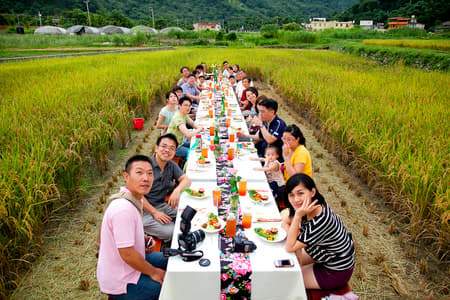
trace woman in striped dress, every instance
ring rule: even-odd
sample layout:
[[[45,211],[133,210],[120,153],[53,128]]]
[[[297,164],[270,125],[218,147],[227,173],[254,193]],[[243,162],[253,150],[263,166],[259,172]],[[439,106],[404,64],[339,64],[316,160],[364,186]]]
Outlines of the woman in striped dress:
[[[348,233],[339,217],[333,212],[317,189],[313,180],[307,174],[295,174],[286,182],[286,192],[290,205],[290,216],[283,219],[282,227],[287,231],[286,251],[295,253],[301,265],[305,288],[310,289],[332,289],[345,286],[352,275],[354,264],[354,248],[351,234]]]

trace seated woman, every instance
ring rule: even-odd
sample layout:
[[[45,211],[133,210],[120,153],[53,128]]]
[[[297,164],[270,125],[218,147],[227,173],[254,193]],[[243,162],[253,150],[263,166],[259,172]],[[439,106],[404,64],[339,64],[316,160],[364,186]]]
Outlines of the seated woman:
[[[290,216],[283,219],[282,227],[287,231],[286,252],[295,252],[301,266],[305,288],[310,289],[333,289],[345,286],[351,278],[354,266],[354,247],[351,235],[347,231],[339,217],[333,212],[317,189],[315,183],[307,174],[296,174],[287,181],[285,196],[288,200],[290,205]]]
[[[245,94],[245,98],[250,108],[249,114],[246,119],[248,123],[255,115],[256,117],[258,113],[256,105],[257,105],[258,90],[254,87],[249,86],[243,93],[243,97]]]
[[[161,129],[161,135],[165,135],[164,134],[168,127],[173,117],[178,110],[178,98],[177,94],[173,91],[169,91],[166,95],[166,99],[167,105],[161,109],[157,122],[156,128]]]
[[[177,139],[179,146],[176,151],[175,156],[186,158],[189,150],[190,139],[198,133],[203,130],[203,128],[194,123],[192,119],[188,115],[191,109],[191,100],[187,97],[182,97],[179,101],[180,108],[179,109],[174,116],[171,121],[168,128],[167,133],[171,133],[175,135]],[[188,125],[192,126],[195,130],[191,131],[186,127]],[[182,142],[184,138],[186,141]]]
[[[304,136],[299,127],[293,124],[286,127],[283,134],[282,141],[283,141],[282,152],[285,164],[284,177],[286,181],[293,175],[298,173],[302,173],[306,174],[312,178],[312,164],[311,157],[306,147],[306,141]]]
[[[246,76],[243,78],[241,84],[243,85],[238,89],[237,90],[237,99],[241,102],[247,99],[245,93],[246,89],[247,89],[252,86],[252,85],[250,77]]]

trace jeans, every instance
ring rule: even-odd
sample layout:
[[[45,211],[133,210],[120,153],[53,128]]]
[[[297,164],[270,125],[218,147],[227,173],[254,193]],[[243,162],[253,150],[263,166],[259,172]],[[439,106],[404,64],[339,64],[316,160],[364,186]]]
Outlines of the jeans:
[[[140,277],[137,284],[127,284],[127,293],[118,295],[107,295],[116,300],[138,300],[140,299],[145,300],[158,299],[161,289],[161,284],[153,280],[147,275],[141,273]],[[153,266],[161,269],[166,270],[167,266],[168,258],[164,257],[161,252],[153,252],[146,255],[145,259]]]
[[[187,156],[187,154],[190,148],[190,142],[184,142],[183,144],[178,147],[176,151],[175,156],[186,158]]]

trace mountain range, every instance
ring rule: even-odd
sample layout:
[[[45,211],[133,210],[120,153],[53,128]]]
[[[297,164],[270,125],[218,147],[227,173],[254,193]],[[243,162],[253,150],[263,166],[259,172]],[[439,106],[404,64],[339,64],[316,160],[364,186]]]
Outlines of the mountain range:
[[[138,20],[150,18],[153,8],[154,18],[173,18],[183,20],[190,23],[195,22],[217,22],[225,20],[229,21],[248,18],[253,18],[264,21],[279,17],[289,17],[295,19],[315,17],[325,17],[345,10],[355,4],[357,0],[234,0],[186,0],[182,1],[174,0],[76,0],[1,0],[0,5],[0,13],[37,15],[39,11],[43,15],[55,16],[61,15],[64,11],[78,9],[86,12],[86,2],[88,2],[90,13],[109,14],[112,10],[116,10],[133,20]]]

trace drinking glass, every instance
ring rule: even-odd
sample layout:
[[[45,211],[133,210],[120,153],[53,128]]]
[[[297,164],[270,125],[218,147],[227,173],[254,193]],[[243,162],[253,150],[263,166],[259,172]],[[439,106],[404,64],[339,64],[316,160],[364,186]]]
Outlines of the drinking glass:
[[[251,227],[252,219],[252,213],[250,209],[251,208],[247,208],[243,210],[242,224],[243,228],[245,228],[247,229]]]
[[[233,160],[234,156],[234,150],[231,146],[229,149],[228,147],[228,160],[231,160],[229,161]]]
[[[238,184],[239,194],[241,196],[245,196],[247,191],[247,181],[245,180],[241,180],[241,182],[240,180]]]
[[[204,148],[203,146],[201,152],[202,157],[207,158],[208,158],[208,149],[205,144]]]
[[[221,204],[221,189],[219,188],[217,188],[213,190],[213,202],[214,206],[220,206]]]

